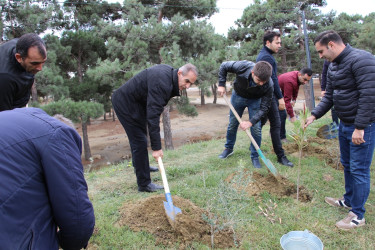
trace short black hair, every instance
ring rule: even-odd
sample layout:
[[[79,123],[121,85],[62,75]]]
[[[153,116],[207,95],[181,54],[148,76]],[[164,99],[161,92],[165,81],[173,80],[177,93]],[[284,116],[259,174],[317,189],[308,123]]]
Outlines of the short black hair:
[[[313,72],[310,68],[304,68],[300,70],[301,75],[303,75],[307,74],[308,76],[312,76]]]
[[[41,56],[46,57],[46,47],[44,41],[36,34],[32,33],[29,33],[22,35],[18,40],[16,44],[16,53],[20,54],[22,58],[26,58],[28,55],[28,51],[30,47],[37,47]]]
[[[314,39],[314,45],[318,42],[323,46],[327,46],[330,41],[332,41],[336,43],[342,44],[343,42],[342,38],[341,37],[338,33],[333,30],[330,30],[322,32]]]
[[[275,37],[280,37],[280,33],[279,33],[275,31],[266,31],[263,37],[263,45],[265,46],[267,41],[269,41],[271,44],[272,42],[273,41]]]
[[[254,75],[258,77],[261,81],[268,81],[272,74],[272,68],[271,64],[265,61],[260,61],[256,63],[253,69],[253,71]]]

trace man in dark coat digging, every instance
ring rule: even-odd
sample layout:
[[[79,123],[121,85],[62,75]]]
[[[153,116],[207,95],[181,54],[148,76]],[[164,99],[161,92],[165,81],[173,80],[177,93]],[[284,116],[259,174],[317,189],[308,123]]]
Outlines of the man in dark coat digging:
[[[152,154],[156,161],[159,157],[163,157],[160,134],[160,116],[168,102],[172,97],[180,95],[179,91],[190,87],[196,81],[198,74],[196,67],[191,64],[186,64],[178,69],[175,69],[168,65],[162,64],[151,67],[140,72],[115,91],[112,97],[112,103],[117,116],[125,130],[129,140],[132,154],[132,162],[137,177],[138,191],[143,192],[154,192],[163,187],[151,182],[149,160],[147,146],[147,127],[151,142]]]

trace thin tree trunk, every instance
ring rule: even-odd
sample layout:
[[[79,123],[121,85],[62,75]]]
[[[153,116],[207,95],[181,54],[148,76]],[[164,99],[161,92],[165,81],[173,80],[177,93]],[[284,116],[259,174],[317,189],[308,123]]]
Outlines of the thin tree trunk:
[[[31,89],[32,99],[33,102],[38,102],[37,92],[36,83],[36,82],[35,79]]]
[[[91,156],[91,152],[88,139],[87,124],[87,123],[82,121],[82,130],[83,138],[84,152],[84,156],[86,161],[90,160]]]
[[[211,85],[212,93],[214,98],[213,100],[213,104],[216,104],[217,102],[217,87],[216,83]]]
[[[164,107],[164,112],[163,110],[162,118],[164,134],[164,139],[165,149],[168,150],[172,150],[175,148],[173,147],[172,134],[171,127],[169,109],[169,105],[168,105]]]
[[[205,98],[204,91],[201,90],[200,92],[201,100],[201,104],[202,106],[205,105]]]

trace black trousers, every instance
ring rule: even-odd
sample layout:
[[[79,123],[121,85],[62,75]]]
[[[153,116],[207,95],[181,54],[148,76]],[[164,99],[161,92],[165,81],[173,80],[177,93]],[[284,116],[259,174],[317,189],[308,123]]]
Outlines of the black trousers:
[[[268,119],[270,123],[270,131],[273,148],[278,158],[280,158],[284,156],[284,150],[283,150],[281,141],[280,136],[280,131],[281,125],[278,106],[278,101],[274,98],[273,97],[269,111],[266,117],[262,119],[261,123],[262,127],[264,126]]]
[[[282,139],[286,139],[286,124],[287,114],[286,110],[279,110],[279,114],[281,123],[280,138]]]
[[[137,181],[138,186],[146,186],[151,183],[150,170],[148,153],[147,144],[147,123],[146,118],[138,120],[133,120],[130,116],[126,110],[119,105],[119,100],[115,101],[117,100],[114,94],[112,97],[112,102],[114,110],[120,122],[124,128],[128,138],[131,149],[132,157],[132,163],[136,173]]]

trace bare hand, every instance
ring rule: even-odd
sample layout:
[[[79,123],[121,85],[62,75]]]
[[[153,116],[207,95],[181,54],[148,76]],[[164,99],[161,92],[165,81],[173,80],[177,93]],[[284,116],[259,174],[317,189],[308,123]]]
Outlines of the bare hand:
[[[226,92],[226,91],[225,87],[221,86],[219,86],[217,92],[220,96],[221,98]]]
[[[163,153],[162,149],[154,151],[152,153],[153,158],[154,158],[157,162],[159,157],[163,158]]]
[[[290,121],[293,123],[297,120],[296,117],[297,116],[294,116],[290,118]]]
[[[240,124],[240,128],[243,130],[245,130],[251,127],[252,125],[253,124],[249,121],[242,121]]]
[[[285,110],[285,103],[284,98],[282,98],[278,100],[279,106],[279,110]]]
[[[321,91],[321,97],[324,97],[326,91]]]
[[[312,115],[313,116],[308,117],[305,122],[304,129],[306,129],[315,119],[316,121],[316,117]]]
[[[352,141],[355,145],[359,145],[365,142],[364,137],[364,130],[356,129],[353,132],[352,137]]]

